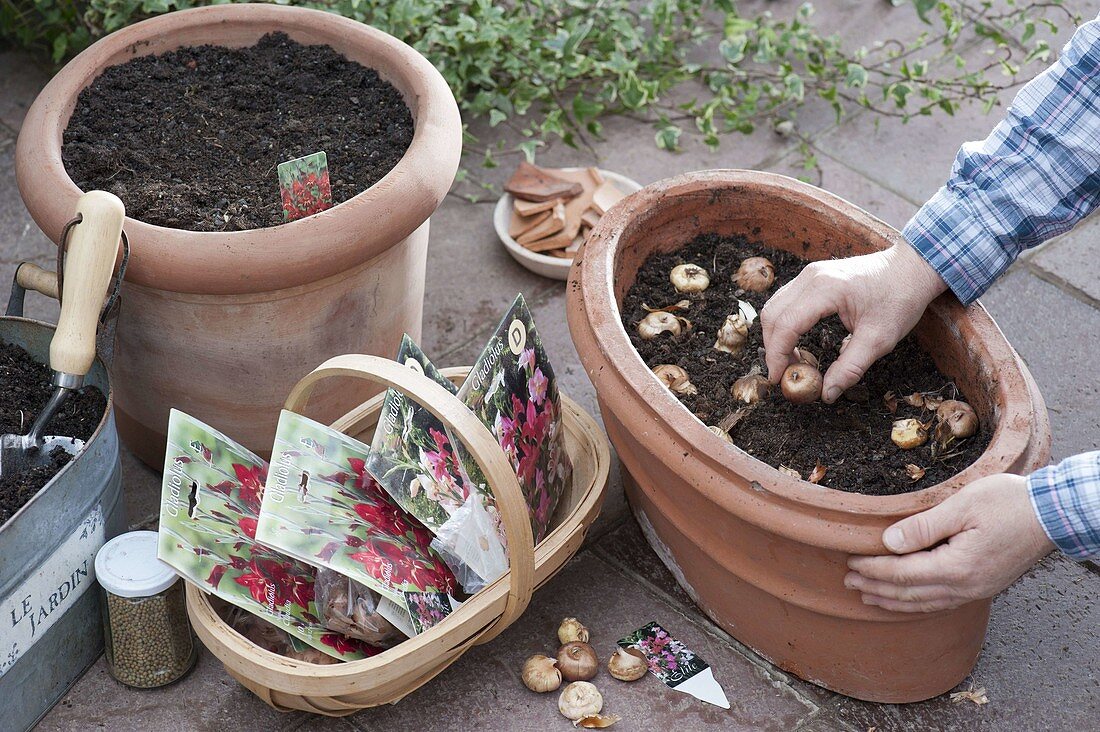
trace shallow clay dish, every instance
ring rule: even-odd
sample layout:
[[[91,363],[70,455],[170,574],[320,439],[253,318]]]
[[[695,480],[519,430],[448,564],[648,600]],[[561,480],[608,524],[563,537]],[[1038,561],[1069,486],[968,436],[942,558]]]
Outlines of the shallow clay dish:
[[[513,196],[506,192],[499,200],[494,210],[493,221],[498,236],[511,256],[524,267],[535,273],[545,277],[562,280],[568,279],[573,260],[540,253],[532,252],[517,242],[508,233],[510,215],[514,202]],[[614,184],[626,195],[643,188],[639,183],[620,174],[600,169],[600,174],[608,181]],[[569,171],[578,171],[584,168],[564,168]]]

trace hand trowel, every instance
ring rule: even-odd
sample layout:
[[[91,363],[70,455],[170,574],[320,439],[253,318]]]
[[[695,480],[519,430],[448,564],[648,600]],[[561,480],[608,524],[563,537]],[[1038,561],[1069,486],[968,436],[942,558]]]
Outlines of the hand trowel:
[[[72,228],[64,267],[60,317],[50,345],[50,365],[54,372],[52,380],[54,392],[25,435],[6,434],[0,437],[0,478],[5,478],[50,463],[55,448],[61,448],[75,456],[83,446],[83,441],[72,437],[43,435],[45,429],[72,393],[80,388],[94,361],[98,321],[117,258],[125,212],[123,204],[115,195],[102,191],[91,191],[78,198],[76,213],[78,222]]]

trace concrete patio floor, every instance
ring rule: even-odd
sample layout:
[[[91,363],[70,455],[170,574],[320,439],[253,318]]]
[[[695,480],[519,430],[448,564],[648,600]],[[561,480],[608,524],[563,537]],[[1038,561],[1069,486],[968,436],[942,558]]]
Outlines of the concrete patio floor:
[[[604,688],[608,711],[623,715],[622,730],[708,729],[829,730],[1082,730],[1100,720],[1100,567],[1051,555],[995,600],[985,648],[973,673],[958,688],[986,687],[989,704],[955,703],[946,696],[906,706],[863,703],[838,695],[779,671],[714,625],[695,607],[646,544],[629,511],[614,471],[603,512],[578,557],[534,597],[525,617],[492,643],[476,648],[431,683],[395,705],[336,720],[273,711],[233,681],[207,651],[183,682],[158,691],[134,691],[112,680],[101,658],[38,725],[43,730],[523,730],[570,729],[550,698],[530,694],[520,685],[519,668],[527,654],[546,651],[560,617],[576,614],[589,626],[603,655],[617,637],[656,619],[709,661],[733,706],[727,713],[647,680]],[[1054,459],[1100,447],[1100,389],[1095,362],[1100,331],[1100,219],[1094,217],[1070,233],[1023,257],[982,300],[1030,367],[1048,404],[1054,433]],[[593,388],[581,368],[564,320],[564,283],[539,278],[516,265],[493,234],[490,203],[471,204],[452,194],[432,220],[423,341],[424,350],[440,365],[469,364],[517,290],[526,295],[566,392],[597,415]],[[810,109],[800,125],[821,162],[819,184],[898,228],[942,184],[960,142],[983,137],[999,116],[968,107],[955,117],[923,117],[906,125],[858,116],[837,127],[826,110]],[[690,170],[724,167],[761,169],[799,175],[797,142],[766,131],[726,139],[716,154],[692,142],[676,156],[654,149],[651,128],[625,119],[612,119],[592,152],[557,145],[539,155],[546,165],[600,165],[646,183]],[[49,73],[24,53],[0,52],[0,257],[0,282],[9,282],[16,263],[27,259],[50,267],[54,250],[23,209],[13,176],[14,143],[25,111]],[[918,32],[912,10],[858,0],[816,2],[821,23],[860,43],[881,32],[911,37]],[[123,465],[129,520],[135,528],[155,525],[160,477],[125,453]],[[35,296],[28,304],[28,316],[56,320],[54,303]],[[500,185],[511,161],[498,170],[478,173]],[[793,0],[766,3],[776,14],[793,11]]]

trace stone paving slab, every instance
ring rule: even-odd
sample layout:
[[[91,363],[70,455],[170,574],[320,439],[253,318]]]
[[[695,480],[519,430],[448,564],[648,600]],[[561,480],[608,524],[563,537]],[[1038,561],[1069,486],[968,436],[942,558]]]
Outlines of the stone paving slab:
[[[20,130],[23,118],[38,91],[46,84],[51,76],[47,62],[26,52],[17,50],[0,51],[0,126],[6,127],[11,132],[16,133]]]
[[[228,732],[239,730],[274,732],[293,729],[310,716],[303,713],[287,715],[271,709],[225,673],[219,661],[204,649],[194,669],[178,683],[156,690],[133,690],[114,680],[107,671],[105,661],[102,656],[50,713],[40,723],[36,729],[45,732],[85,732],[91,730],[110,732],[145,732],[154,729],[170,732]]]
[[[1070,232],[1049,243],[1028,260],[1041,276],[1076,291],[1078,299],[1087,299],[1094,308],[1100,305],[1100,218],[1094,215],[1079,224]]]
[[[1100,612],[1093,602],[1100,580],[1092,569],[1054,554],[1038,565],[994,601],[985,647],[973,673],[957,687],[958,691],[985,686],[989,692],[990,704],[982,707],[952,702],[946,695],[919,704],[903,705],[874,704],[850,699],[787,675],[792,688],[824,708],[815,718],[815,728],[830,729],[840,720],[862,731],[874,726],[881,732],[888,730],[1023,729],[1080,730],[1085,719],[1094,718],[1100,708],[1100,638],[1090,631],[1100,620]],[[636,524],[629,519],[597,543],[593,552],[615,566],[629,572],[657,594],[691,610],[687,614],[701,624],[709,623],[648,546]],[[751,650],[729,638],[739,650],[766,666]]]
[[[874,183],[845,164],[827,156],[818,156],[816,170],[805,170],[802,157],[798,152],[793,152],[770,166],[769,170],[808,182],[837,195],[856,205],[895,228],[901,229],[916,211],[918,207],[911,202]]]
[[[998,104],[986,114],[980,104],[966,103],[952,116],[940,113],[912,118],[904,123],[897,119],[887,119],[873,113],[866,113],[816,139],[813,145],[825,154],[840,160],[872,181],[918,205],[930,198],[947,179],[959,148],[963,142],[984,139],[1001,119],[1022,83],[998,93]],[[984,46],[962,50],[959,54],[973,70],[989,63],[989,56]],[[1057,35],[1050,39],[1052,48],[1060,48],[1072,34],[1073,28],[1063,23]],[[1047,64],[1032,62],[1021,73],[1023,80],[1043,71]]]
[[[912,730],[1084,730],[1094,726],[1100,712],[1100,639],[1094,631],[1100,624],[1100,612],[1095,603],[1099,577],[1083,566],[1059,556],[1050,556],[995,600],[984,649],[975,670],[957,689],[987,688],[989,703],[980,707],[970,702],[953,702],[943,695],[927,702],[903,706],[870,704],[838,696],[831,710],[840,719],[859,729],[876,728],[877,732]]]
[[[4,171],[4,175],[0,176],[0,300],[0,308],[5,308],[12,278],[19,263],[23,261],[31,261],[51,271],[55,269],[56,247],[43,235],[26,210],[19,195],[14,176],[14,144],[11,135],[0,128],[0,171]],[[29,317],[55,322],[57,318],[58,308],[55,301],[30,292],[27,297],[25,315]],[[2,54],[0,54],[0,79],[3,78]],[[8,101],[0,88],[0,100]],[[5,138],[10,144],[4,145]]]
[[[1100,385],[1097,381],[1096,337],[1100,332],[1100,311],[1021,268],[1009,273],[992,287],[981,299],[1026,363],[1034,376],[1049,410],[1053,435],[1052,454],[1054,461],[1081,452],[1100,449]]]

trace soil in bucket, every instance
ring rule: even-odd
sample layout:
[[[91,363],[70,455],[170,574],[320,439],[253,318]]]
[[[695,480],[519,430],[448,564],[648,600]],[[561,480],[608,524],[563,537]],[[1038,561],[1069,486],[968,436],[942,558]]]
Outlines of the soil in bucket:
[[[68,174],[82,190],[103,189],[122,198],[129,217],[155,225],[195,231],[228,231],[260,228],[283,224],[276,167],[282,162],[321,151],[326,151],[334,205],[346,201],[381,180],[403,156],[413,139],[414,121],[398,90],[372,70],[342,56],[328,45],[301,45],[282,33],[271,33],[251,47],[233,49],[209,45],[186,47],[159,55],[141,56],[107,69],[80,93],[63,138],[62,156]]]
[[[38,362],[20,347],[0,341],[0,434],[25,434],[39,411],[44,408],[54,389],[51,383],[53,371],[46,365]],[[46,434],[69,436],[88,441],[102,420],[106,407],[106,398],[96,387],[86,386],[70,396],[46,429]],[[70,454],[58,447],[51,455],[51,464],[0,479],[0,527],[72,459]]]
[[[939,372],[930,356],[909,336],[890,354],[875,362],[859,384],[832,406],[819,401],[802,405],[789,403],[777,388],[747,411],[728,433],[738,447],[773,467],[793,469],[806,480],[819,464],[826,470],[818,484],[841,490],[872,495],[890,495],[927,488],[960,472],[982,454],[992,438],[991,425],[982,424],[976,435],[933,452],[934,438],[917,448],[904,451],[890,440],[893,421],[913,417],[926,423],[935,419],[934,410],[908,403],[905,397],[917,394],[968,401],[951,379]],[[733,400],[730,390],[735,381],[755,368],[767,375],[760,322],[753,322],[746,347],[737,357],[714,349],[716,334],[729,314],[738,313],[738,299],[749,303],[759,312],[778,288],[795,277],[808,262],[795,255],[738,237],[725,238],[705,233],[677,252],[653,254],[643,265],[622,304],[622,323],[646,365],[673,364],[685,369],[699,393],[676,397],[707,425],[715,425],[744,405]],[[676,313],[690,320],[691,330],[676,337],[665,333],[646,341],[638,335],[637,324],[647,313],[646,307],[662,308],[686,299],[692,301],[688,310]],[[836,359],[847,330],[836,315],[817,324],[799,343],[820,359],[822,372]],[[742,291],[732,280],[743,259],[758,256],[767,257],[775,266],[775,283],[763,293]],[[711,283],[705,291],[695,294],[678,293],[670,281],[670,270],[686,262],[707,269]]]

